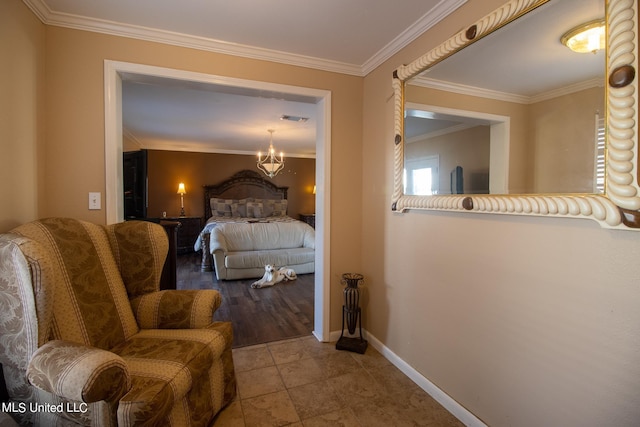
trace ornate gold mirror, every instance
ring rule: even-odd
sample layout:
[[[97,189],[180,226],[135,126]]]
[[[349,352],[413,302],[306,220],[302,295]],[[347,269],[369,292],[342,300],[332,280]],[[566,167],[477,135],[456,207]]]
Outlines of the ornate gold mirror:
[[[640,228],[640,189],[638,185],[637,102],[637,13],[635,0],[512,0],[411,63],[394,71],[395,118],[393,210],[399,212],[415,209],[587,218],[596,220],[604,227],[630,229]],[[581,24],[594,25],[603,18],[606,22],[606,50],[583,53],[574,52],[560,42]],[[494,56],[493,51],[505,53],[503,57]]]

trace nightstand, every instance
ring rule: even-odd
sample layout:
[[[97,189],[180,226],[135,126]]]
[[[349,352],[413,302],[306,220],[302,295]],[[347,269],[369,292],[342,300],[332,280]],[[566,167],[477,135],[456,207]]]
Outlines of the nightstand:
[[[300,220],[308,224],[314,228],[315,230],[315,213],[313,214],[299,214]]]
[[[177,230],[177,253],[182,254],[192,252],[194,251],[194,245],[202,229],[202,221],[201,217],[189,216],[183,217],[172,217],[162,218],[162,220],[169,221],[175,221],[181,223]]]

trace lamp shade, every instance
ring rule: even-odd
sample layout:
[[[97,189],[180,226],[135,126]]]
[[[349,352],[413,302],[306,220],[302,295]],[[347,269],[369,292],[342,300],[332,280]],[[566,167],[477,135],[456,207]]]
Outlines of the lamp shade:
[[[184,183],[179,183],[177,194],[181,194],[182,195],[186,194],[185,186]]]

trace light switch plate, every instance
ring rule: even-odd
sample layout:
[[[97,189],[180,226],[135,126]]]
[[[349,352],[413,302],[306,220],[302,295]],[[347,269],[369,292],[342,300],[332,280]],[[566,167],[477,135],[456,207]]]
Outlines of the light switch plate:
[[[101,193],[99,192],[89,192],[89,210],[100,210],[101,208]]]

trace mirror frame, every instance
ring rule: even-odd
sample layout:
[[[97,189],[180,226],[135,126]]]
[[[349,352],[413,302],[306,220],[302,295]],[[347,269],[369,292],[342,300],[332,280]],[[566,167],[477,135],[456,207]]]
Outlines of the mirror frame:
[[[403,194],[404,146],[404,93],[406,81],[433,66],[467,46],[550,0],[510,0],[500,7],[409,64],[401,66],[394,71],[392,83],[394,94],[394,154],[392,211],[402,213],[412,209],[577,218],[587,218],[599,222],[602,227],[632,230],[640,230],[640,189],[637,178],[638,170],[637,112],[638,104],[636,70],[638,65],[637,30],[637,4],[635,0],[605,0],[607,30],[606,77],[606,167],[605,194],[507,194],[416,196]]]

